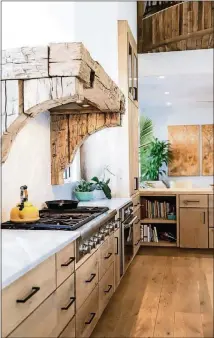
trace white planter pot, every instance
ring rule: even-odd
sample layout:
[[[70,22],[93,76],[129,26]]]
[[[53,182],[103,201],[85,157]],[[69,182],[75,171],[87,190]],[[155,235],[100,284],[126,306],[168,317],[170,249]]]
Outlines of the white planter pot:
[[[101,190],[94,190],[93,193],[93,200],[106,199],[106,197],[103,191]]]

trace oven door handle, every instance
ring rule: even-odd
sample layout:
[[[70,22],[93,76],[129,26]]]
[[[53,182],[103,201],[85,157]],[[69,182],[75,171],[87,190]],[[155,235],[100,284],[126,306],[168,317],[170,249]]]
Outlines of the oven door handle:
[[[124,226],[125,228],[129,228],[136,220],[138,217],[139,216],[135,216],[127,225],[125,223]]]

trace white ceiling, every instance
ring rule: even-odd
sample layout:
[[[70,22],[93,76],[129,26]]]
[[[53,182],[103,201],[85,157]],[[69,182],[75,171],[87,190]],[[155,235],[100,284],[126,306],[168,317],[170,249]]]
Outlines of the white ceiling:
[[[143,54],[139,55],[139,99],[141,111],[142,110],[149,107],[195,107],[202,108],[213,107],[213,50],[201,50],[180,52],[176,52],[149,54]]]

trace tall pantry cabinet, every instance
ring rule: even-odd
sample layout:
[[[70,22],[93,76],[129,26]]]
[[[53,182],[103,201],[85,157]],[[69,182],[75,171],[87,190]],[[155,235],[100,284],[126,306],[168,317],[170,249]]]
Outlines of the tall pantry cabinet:
[[[137,45],[135,40],[129,27],[128,22],[124,20],[120,20],[118,23],[118,51],[119,73],[119,87],[123,92],[126,98],[126,115],[127,116],[123,117],[128,119],[128,130],[127,130],[129,141],[129,147],[128,151],[129,161],[129,188],[130,196],[134,195],[138,191],[139,185],[139,158],[138,154],[139,138],[139,123],[138,100],[138,64]]]

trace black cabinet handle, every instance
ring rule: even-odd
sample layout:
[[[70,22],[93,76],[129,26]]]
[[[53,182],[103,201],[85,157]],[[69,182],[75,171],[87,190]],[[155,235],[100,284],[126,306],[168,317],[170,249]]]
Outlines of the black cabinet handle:
[[[75,259],[74,257],[70,257],[68,261],[62,264],[61,263],[61,267],[66,267],[70,265]]]
[[[120,254],[119,253],[119,238],[117,237],[115,237],[117,244],[117,248],[115,254],[116,255]]]
[[[103,258],[105,259],[109,259],[112,255],[112,253],[109,253],[108,255]]]
[[[91,317],[89,321],[87,322],[84,323],[87,324],[87,325],[91,323],[93,320],[96,314],[97,313],[90,313],[91,315]]]
[[[138,177],[134,177],[135,181],[135,189],[133,190],[138,190],[139,186],[139,178]]]
[[[140,240],[139,239],[135,245],[136,246],[139,244]]]
[[[203,224],[206,224],[206,212],[203,212]]]
[[[71,300],[67,306],[66,307],[62,307],[61,310],[68,310],[70,307],[75,301],[75,297],[70,297],[70,301]]]
[[[110,287],[105,291],[103,292],[105,293],[109,293],[112,288],[112,285],[107,285]]]
[[[27,298],[21,299],[16,300],[17,303],[24,303],[28,300],[40,290],[40,287],[32,287],[32,290],[30,294],[25,297]]]
[[[92,273],[94,274],[91,274],[91,278],[90,279],[85,281],[87,283],[93,282],[91,281],[95,278],[96,274]]]

